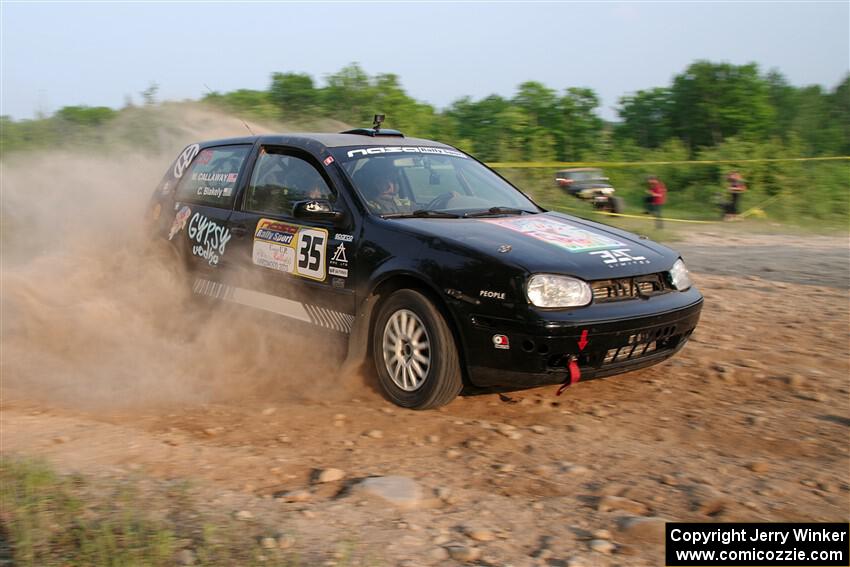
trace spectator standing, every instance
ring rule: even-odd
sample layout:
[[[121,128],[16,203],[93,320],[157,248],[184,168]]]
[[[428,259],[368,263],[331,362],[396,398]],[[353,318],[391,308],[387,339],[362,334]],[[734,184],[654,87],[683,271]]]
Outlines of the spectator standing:
[[[729,194],[729,200],[724,220],[738,220],[739,208],[741,196],[747,189],[746,183],[741,175],[738,171],[733,171],[727,175],[727,182]]]
[[[647,197],[648,208],[650,213],[656,218],[656,228],[663,229],[662,212],[662,208],[666,201],[667,189],[663,182],[653,175],[648,178]]]

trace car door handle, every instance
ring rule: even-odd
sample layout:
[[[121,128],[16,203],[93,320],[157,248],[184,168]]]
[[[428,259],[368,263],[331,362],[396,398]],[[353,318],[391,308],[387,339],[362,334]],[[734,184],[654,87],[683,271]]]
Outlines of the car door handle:
[[[248,228],[244,225],[235,225],[230,228],[230,232],[231,232],[233,236],[240,237],[240,238],[244,236],[248,233]]]

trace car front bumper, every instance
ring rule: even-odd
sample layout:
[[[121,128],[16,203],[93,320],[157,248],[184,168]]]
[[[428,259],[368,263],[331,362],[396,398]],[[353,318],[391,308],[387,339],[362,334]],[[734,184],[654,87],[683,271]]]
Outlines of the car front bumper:
[[[473,315],[468,318],[465,350],[469,381],[475,387],[525,387],[566,382],[570,377],[570,361],[577,363],[581,380],[605,377],[640,369],[659,363],[677,353],[687,342],[698,323],[703,303],[702,296],[694,289],[684,293],[670,294],[661,304],[664,308],[651,313],[651,309],[636,309],[634,304],[621,309],[608,307],[608,317],[599,318],[599,310],[590,312],[588,320],[582,320],[580,311],[573,311],[568,320],[549,320],[543,325],[509,325],[505,322]],[[494,334],[503,334],[508,337],[509,348],[494,348]]]

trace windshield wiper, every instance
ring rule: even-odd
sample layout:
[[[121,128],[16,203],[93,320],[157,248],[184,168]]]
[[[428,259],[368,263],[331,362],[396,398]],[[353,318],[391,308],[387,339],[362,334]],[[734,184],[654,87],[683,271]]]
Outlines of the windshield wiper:
[[[425,209],[420,209],[410,212],[405,212],[389,213],[381,215],[382,218],[421,218],[425,217],[438,218],[460,218],[460,215],[444,211]]]
[[[487,210],[467,213],[463,215],[465,218],[476,217],[480,217],[505,214],[514,214],[518,215],[525,214],[535,214],[534,212],[516,208],[506,207],[492,207]]]

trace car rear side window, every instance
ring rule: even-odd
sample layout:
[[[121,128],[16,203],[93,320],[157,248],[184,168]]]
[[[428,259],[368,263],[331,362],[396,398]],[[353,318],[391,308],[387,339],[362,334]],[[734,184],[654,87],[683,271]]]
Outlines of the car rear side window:
[[[251,146],[247,145],[234,145],[207,148],[203,150],[196,156],[188,170],[183,174],[183,178],[177,191],[177,200],[196,203],[223,208],[231,208],[236,189],[236,185],[239,173]]]
[[[244,210],[248,211],[276,215],[291,216],[294,203],[302,200],[319,199],[334,200],[335,196],[317,169],[304,159],[270,148],[262,148],[253,171],[249,185],[246,191]]]

